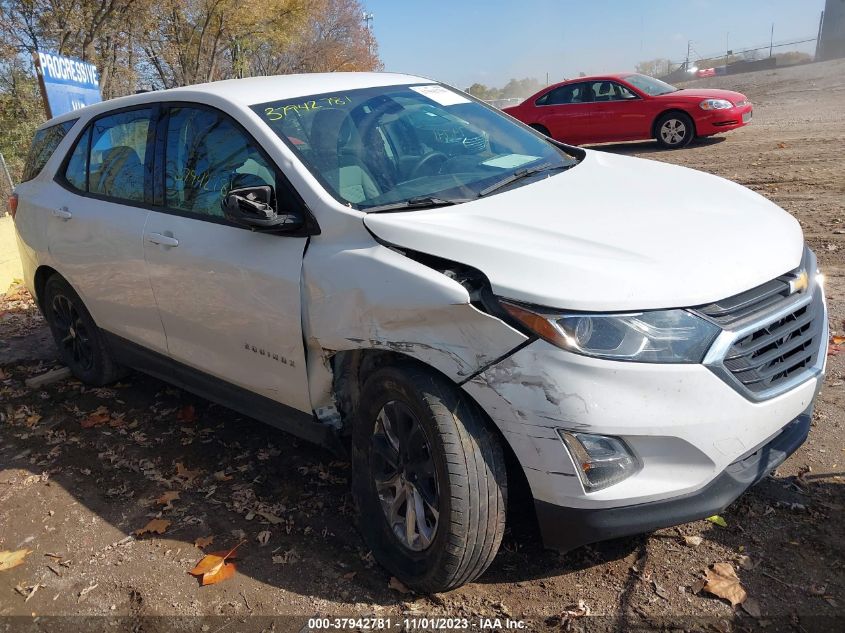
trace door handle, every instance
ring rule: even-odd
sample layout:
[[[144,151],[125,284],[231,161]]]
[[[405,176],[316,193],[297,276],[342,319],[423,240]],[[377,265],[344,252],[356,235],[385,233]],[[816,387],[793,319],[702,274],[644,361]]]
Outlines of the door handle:
[[[62,206],[64,207],[57,208],[52,211],[52,216],[65,220],[72,219],[72,213],[67,209],[69,208]]]
[[[179,244],[179,240],[173,237],[164,235],[157,233],[149,233],[146,237],[147,242],[152,244],[164,246],[169,247],[177,247]]]

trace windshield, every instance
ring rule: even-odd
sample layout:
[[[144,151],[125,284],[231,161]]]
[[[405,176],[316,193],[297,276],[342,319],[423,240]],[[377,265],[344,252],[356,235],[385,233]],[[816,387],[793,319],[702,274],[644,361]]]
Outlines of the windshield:
[[[679,89],[661,80],[640,74],[634,74],[623,77],[627,82],[648,95],[655,96],[677,91]]]
[[[431,205],[457,203],[501,190],[505,185],[516,186],[533,180],[526,177],[535,173],[542,177],[575,164],[576,159],[532,132],[518,125],[502,114],[439,84],[380,87],[317,95],[256,105],[251,107],[293,151],[336,199],[363,210],[405,202],[416,204],[425,199]]]

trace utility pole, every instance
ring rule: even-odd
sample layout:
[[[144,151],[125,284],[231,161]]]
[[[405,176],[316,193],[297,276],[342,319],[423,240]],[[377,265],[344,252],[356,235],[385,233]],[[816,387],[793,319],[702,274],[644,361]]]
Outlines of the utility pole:
[[[688,40],[688,44],[686,57],[684,69],[686,71],[688,71],[690,67],[690,57],[692,40]]]
[[[772,57],[773,47],[773,38],[774,24],[773,22],[771,27],[770,42],[770,48],[769,55],[770,59]]]
[[[372,56],[373,47],[372,24],[374,20],[374,14],[364,11],[362,18],[368,33],[368,39],[367,43],[368,53]]]
[[[729,61],[730,50],[729,41],[729,32],[727,32],[726,35],[726,46],[725,65],[726,71],[727,73],[727,68]]]

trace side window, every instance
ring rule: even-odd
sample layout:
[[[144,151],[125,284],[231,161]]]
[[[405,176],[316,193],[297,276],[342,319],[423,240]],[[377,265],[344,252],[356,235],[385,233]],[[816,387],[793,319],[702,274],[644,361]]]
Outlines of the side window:
[[[580,103],[591,101],[590,95],[592,94],[589,88],[589,84],[583,83],[579,83],[562,86],[553,90],[537,101],[538,105],[558,105]]]
[[[239,187],[269,185],[276,188],[275,172],[248,137],[224,114],[200,108],[178,107],[170,109],[165,154],[165,203],[168,208],[219,218],[223,217],[222,201],[234,182]]]
[[[88,159],[91,133],[91,126],[89,126],[78,140],[67,164],[64,175],[69,184],[80,191],[87,192]]]
[[[121,200],[144,202],[145,165],[146,151],[152,113],[152,109],[140,109],[110,115],[96,120],[92,126],[91,148],[88,160],[88,192],[94,193]]]
[[[618,96],[622,100],[630,100],[638,98],[636,94],[626,87],[621,84],[614,84],[616,88]]]
[[[78,119],[73,119],[36,131],[23,171],[22,181],[27,181],[36,177],[50,158],[59,144]]]

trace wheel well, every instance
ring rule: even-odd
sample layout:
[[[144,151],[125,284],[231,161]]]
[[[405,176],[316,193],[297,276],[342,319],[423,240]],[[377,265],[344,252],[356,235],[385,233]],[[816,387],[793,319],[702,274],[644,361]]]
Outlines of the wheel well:
[[[381,367],[388,365],[403,364],[412,364],[439,375],[450,382],[455,383],[450,378],[436,369],[408,355],[390,350],[364,349],[337,352],[330,359],[333,370],[333,386],[336,402],[343,424],[340,434],[347,440],[351,434],[351,424],[363,385],[369,375]],[[456,385],[461,394],[483,417],[487,426],[496,436],[503,450],[508,477],[508,515],[512,506],[533,498],[527,478],[523,469],[511,446],[500,429],[472,396]],[[514,510],[523,513],[529,509],[521,506]],[[532,502],[530,512],[534,511]]]
[[[44,314],[44,305],[42,304],[44,287],[48,279],[54,274],[58,275],[59,273],[51,267],[46,265],[42,265],[37,268],[34,277],[34,286],[36,303]]]
[[[656,138],[657,134],[657,125],[661,118],[670,113],[681,114],[689,118],[692,123],[693,127],[693,132],[695,135],[695,122],[692,116],[687,112],[679,108],[671,108],[666,110],[659,113],[655,118],[652,124],[652,128],[651,132],[652,136]]]

